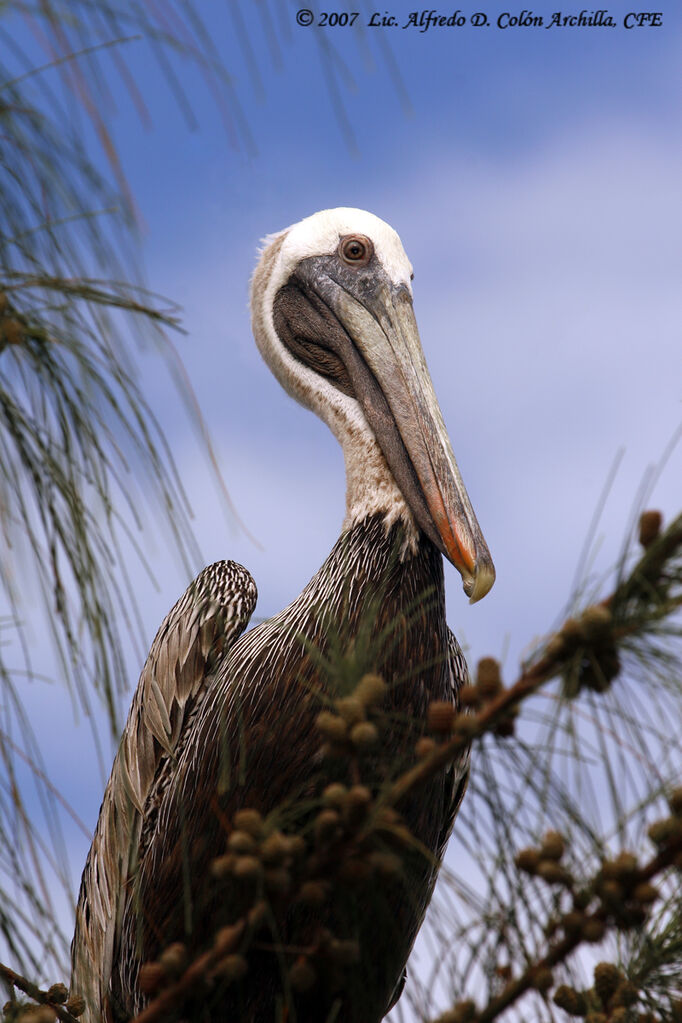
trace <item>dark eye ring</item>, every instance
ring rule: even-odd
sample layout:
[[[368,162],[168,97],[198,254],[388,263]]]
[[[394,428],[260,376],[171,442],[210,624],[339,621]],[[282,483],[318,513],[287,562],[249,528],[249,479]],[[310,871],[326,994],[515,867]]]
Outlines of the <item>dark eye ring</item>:
[[[364,266],[368,264],[373,254],[373,247],[370,239],[362,235],[350,235],[342,238],[339,245],[338,251],[341,258],[347,265],[354,266]]]

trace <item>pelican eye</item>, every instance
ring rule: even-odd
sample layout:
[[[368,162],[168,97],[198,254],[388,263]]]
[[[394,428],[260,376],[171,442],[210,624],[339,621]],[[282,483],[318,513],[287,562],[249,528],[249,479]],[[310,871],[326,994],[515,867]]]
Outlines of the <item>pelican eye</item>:
[[[368,237],[361,235],[352,235],[341,238],[338,251],[341,258],[347,265],[356,266],[364,266],[368,264],[373,254],[373,245]]]

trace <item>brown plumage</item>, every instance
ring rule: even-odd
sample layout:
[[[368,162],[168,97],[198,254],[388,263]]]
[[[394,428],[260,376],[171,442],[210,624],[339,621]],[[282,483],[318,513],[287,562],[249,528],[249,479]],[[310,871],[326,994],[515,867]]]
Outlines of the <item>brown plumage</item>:
[[[73,988],[91,996],[89,1020],[125,1021],[146,1005],[138,984],[140,965],[180,940],[193,956],[211,947],[216,931],[242,917],[258,894],[249,884],[213,878],[211,864],[224,853],[235,812],[246,806],[256,809],[272,824],[304,837],[314,861],[311,832],[325,786],[334,781],[368,784],[374,795],[413,759],[431,701],[455,702],[467,675],[464,660],[445,619],[442,552],[455,564],[473,601],[492,586],[494,569],[456,466],[419,343],[412,308],[409,264],[395,232],[369,213],[334,209],[314,216],[269,241],[252,285],[253,328],[261,353],[287,390],[327,421],[343,445],[347,475],[347,509],[342,534],[324,564],[296,600],[278,615],[240,636],[253,609],[256,590],[247,572],[230,562],[206,570],[165,620],[145,666],[105,798],[82,883],[73,948]],[[324,905],[315,910],[273,897],[267,919],[248,947],[248,972],[237,982],[217,978],[183,1006],[178,1018],[193,1023],[237,1020],[241,1023],[378,1023],[400,993],[404,966],[424,915],[466,780],[466,757],[404,801],[399,813],[417,842],[402,847],[402,868],[394,875],[338,880]],[[379,673],[388,685],[377,715],[380,740],[372,751],[353,757],[325,756],[316,717],[367,672]],[[287,978],[297,951],[328,940],[352,942],[359,959],[293,991]],[[212,599],[220,570],[231,581]]]
[[[76,926],[72,949],[72,990],[84,996],[87,1003],[86,1021],[98,1020],[105,1004],[124,904],[122,896],[137,863],[139,842],[149,793],[167,761],[173,764],[183,727],[194,709],[200,704],[208,682],[228,648],[247,626],[257,599],[256,587],[249,573],[237,563],[223,560],[204,569],[166,616],[154,640],[140,678],[106,791],[82,879],[76,914]]]
[[[387,532],[375,516],[346,533],[298,599],[279,615],[249,631],[229,650],[196,718],[189,741],[180,758],[174,786],[162,806],[157,826],[140,848],[140,868],[133,897],[126,902],[113,996],[124,1010],[121,1019],[140,1010],[144,1000],[136,991],[140,936],[145,959],[154,959],[171,940],[187,940],[186,911],[191,906],[191,944],[198,949],[209,947],[218,928],[233,921],[235,902],[216,900],[216,887],[208,882],[211,859],[225,850],[224,825],[241,806],[255,807],[265,816],[291,800],[292,794],[307,803],[331,781],[345,777],[345,768],[319,760],[321,738],[314,725],[324,688],[336,695],[332,681],[325,678],[310,647],[328,656],[329,623],[342,623],[342,647],[356,636],[364,616],[371,615],[377,635],[389,628],[384,643],[369,652],[366,668],[380,672],[390,685],[383,711],[393,723],[389,746],[373,772],[376,785],[414,760],[414,742],[423,733],[426,708],[431,700],[455,700],[457,689],[466,679],[463,657],[445,623],[442,558],[426,538],[415,554],[401,561],[399,553],[405,537],[400,525]],[[383,1017],[423,916],[456,809],[465,764],[445,773],[401,809],[410,828],[434,857],[418,856],[409,880],[381,889],[342,890],[324,919],[338,939],[357,939],[364,954],[343,997],[340,1019],[369,1023]],[[193,1019],[220,1019],[256,1023],[274,1020],[276,995],[283,989],[276,953],[262,954],[250,965],[251,981],[215,995]],[[325,1021],[338,993],[315,992],[312,1007],[303,998],[297,1007],[297,1020]],[[229,750],[231,780],[221,794],[221,750]],[[190,837],[189,890],[183,871],[183,833]],[[389,945],[385,961],[375,955],[380,945]],[[352,917],[363,908],[366,919],[358,924]],[[218,793],[217,805],[205,796]]]

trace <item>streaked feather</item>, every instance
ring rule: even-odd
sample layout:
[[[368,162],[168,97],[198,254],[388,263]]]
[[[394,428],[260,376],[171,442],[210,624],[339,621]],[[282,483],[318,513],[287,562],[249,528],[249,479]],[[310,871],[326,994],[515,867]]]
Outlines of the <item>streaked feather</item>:
[[[137,859],[139,841],[147,797],[164,762],[173,758],[185,724],[199,696],[210,686],[214,673],[224,655],[246,627],[256,604],[256,587],[249,573],[237,563],[223,560],[204,569],[171,610],[158,631],[141,674],[120,745],[105,792],[92,845],[83,874],[76,913],[76,926],[72,947],[72,990],[86,997],[85,1023],[102,1023],[101,1008],[107,1005],[109,981],[119,936],[126,886]]]
[[[310,650],[325,652],[336,629],[351,645],[361,623],[376,619],[375,634],[390,630],[390,640],[378,650],[376,668],[389,684],[387,720],[393,723],[382,771],[390,772],[411,756],[415,739],[422,731],[430,700],[458,700],[458,691],[468,678],[463,655],[445,620],[442,558],[425,537],[414,555],[399,556],[405,545],[402,525],[387,529],[381,517],[373,517],[343,535],[320,570],[290,607],[243,635],[224,656],[203,699],[195,703],[172,758],[164,760],[147,799],[139,843],[139,867],[126,895],[112,983],[112,1000],[118,1021],[142,1010],[145,1001],[136,987],[140,961],[154,958],[172,941],[189,941],[196,951],[208,946],[230,909],[210,895],[210,862],[224,850],[225,834],[216,817],[216,797],[219,802],[219,821],[229,820],[240,806],[253,806],[266,814],[296,798],[316,798],[319,741],[313,722],[321,704],[313,694],[334,693]],[[388,1005],[433,890],[439,864],[465,785],[469,757],[463,757],[401,807],[407,824],[428,852],[416,869],[411,900],[388,901],[399,933],[387,959],[391,984],[373,990],[374,1006],[361,1016],[351,994],[339,1017],[351,1021],[380,1018],[377,1003]],[[193,1021],[260,1023],[273,1020],[279,966],[258,962],[248,974],[254,978],[243,1003],[229,992],[221,996],[220,1007],[208,1002],[186,1016]],[[386,954],[386,943],[369,912],[360,945]],[[186,934],[185,899],[193,908],[191,938]],[[229,781],[224,783],[220,771],[226,755],[229,760]],[[362,991],[372,986],[367,975],[357,975]],[[327,1018],[321,1008],[319,1017],[300,1016],[302,1023]],[[189,856],[189,876],[183,875],[183,857]]]

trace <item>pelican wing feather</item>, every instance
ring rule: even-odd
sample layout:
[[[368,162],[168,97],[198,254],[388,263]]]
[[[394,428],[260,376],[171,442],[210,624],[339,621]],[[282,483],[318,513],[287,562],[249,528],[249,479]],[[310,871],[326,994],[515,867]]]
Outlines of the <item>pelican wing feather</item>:
[[[219,561],[203,570],[168,614],[157,633],[139,680],[124,732],[103,799],[94,838],[84,871],[76,912],[76,925],[72,948],[71,990],[86,998],[85,1023],[100,1023],[99,1006],[106,1006],[125,893],[135,865],[147,798],[163,765],[173,758],[189,715],[203,698],[223,657],[249,623],[258,596],[252,577],[242,566],[230,561]]]

